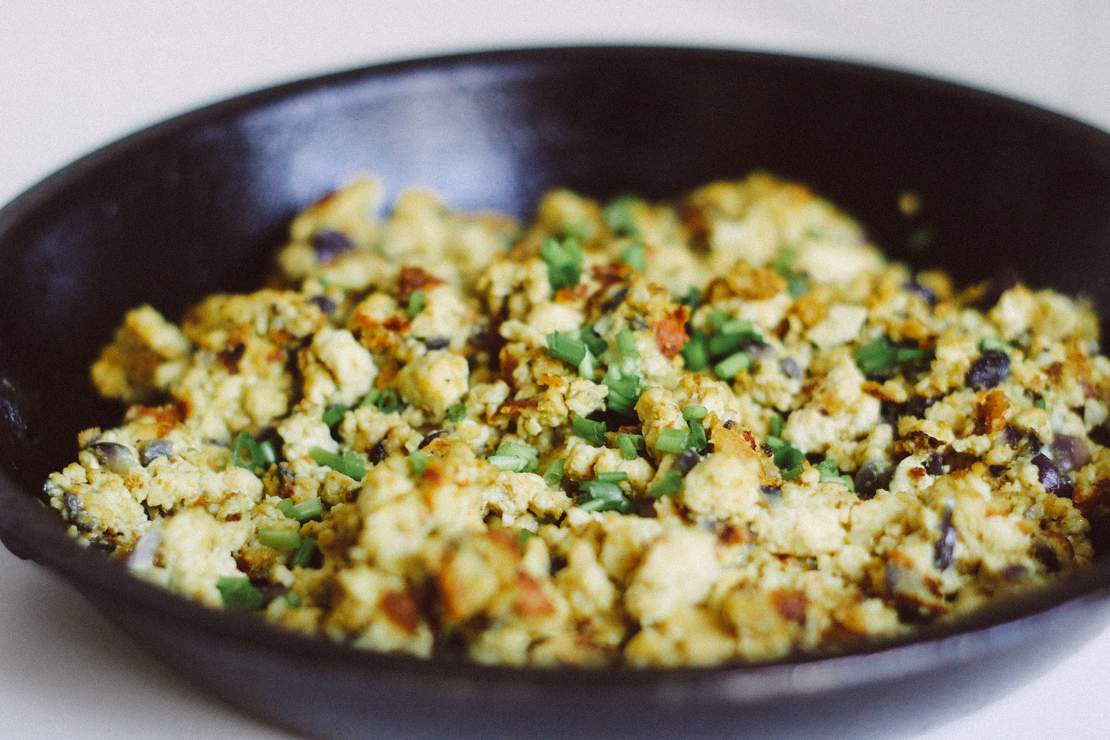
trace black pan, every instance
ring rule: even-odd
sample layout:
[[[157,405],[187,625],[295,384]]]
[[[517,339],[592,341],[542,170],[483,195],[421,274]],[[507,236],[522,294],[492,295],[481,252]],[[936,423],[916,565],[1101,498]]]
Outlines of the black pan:
[[[134,134],[63,169],[0,210],[0,534],[10,551],[58,571],[119,625],[203,687],[259,716],[312,734],[623,734],[627,735],[886,730],[965,712],[1085,638],[1101,624],[1110,577],[1107,561],[1057,588],[993,607],[966,624],[930,630],[918,641],[873,645],[840,657],[706,670],[644,671],[510,670],[369,654],[280,632],[253,619],[210,611],[136,580],[98,553],[75,547],[37,497],[44,476],[74,456],[77,429],[117,419],[120,410],[93,400],[85,369],[126,308],[148,300],[172,317],[207,292],[254,286],[294,211],[360,170],[375,170],[394,188],[416,183],[433,185],[457,208],[499,208],[522,215],[544,189],[561,184],[602,198],[626,191],[668,197],[703,182],[763,168],[806,182],[862,219],[876,243],[918,266],[940,266],[970,281],[1011,265],[1033,283],[1090,295],[1105,318],[1110,312],[1110,135],[1022,103],[920,77],[838,62],[729,51],[659,48],[580,48],[504,51],[409,61],[302,81],[223,102]],[[924,206],[916,217],[902,216],[896,201],[905,189],[918,193]]]

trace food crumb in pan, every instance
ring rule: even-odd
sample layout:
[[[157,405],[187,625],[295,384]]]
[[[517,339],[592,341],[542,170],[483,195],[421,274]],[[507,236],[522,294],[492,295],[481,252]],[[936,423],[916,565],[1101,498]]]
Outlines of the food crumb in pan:
[[[673,202],[656,203],[626,195],[604,204],[562,189],[543,196],[529,225],[502,215],[455,213],[428,192],[406,192],[380,220],[381,186],[363,178],[310,206],[295,219],[268,287],[249,294],[208,296],[174,324],[149,305],[131,311],[90,372],[100,394],[129,404],[120,427],[81,432],[77,460],[49,477],[43,492],[79,540],[109,548],[139,576],[215,608],[258,614],[284,628],[373,650],[431,656],[444,646],[463,645],[472,661],[510,665],[697,666],[828,651],[958,618],[1005,594],[1052,581],[1092,562],[1092,528],[1104,531],[1110,509],[1110,361],[1098,354],[1098,319],[1084,302],[1007,278],[958,292],[949,276],[888,261],[852,219],[803,186],[759,172],[739,181],[710,183]],[[920,199],[907,191],[898,201],[907,216],[920,210]]]

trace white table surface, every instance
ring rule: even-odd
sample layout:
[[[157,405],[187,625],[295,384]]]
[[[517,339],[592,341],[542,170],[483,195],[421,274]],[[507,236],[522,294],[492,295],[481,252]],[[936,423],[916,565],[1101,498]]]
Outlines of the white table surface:
[[[809,0],[610,2],[599,0],[543,3],[442,2],[416,8],[409,2],[128,2],[52,2],[5,0],[0,5],[0,203],[91,148],[158,119],[243,90],[324,71],[403,56],[482,47],[549,43],[651,41],[751,47],[855,58],[915,69],[1030,99],[1110,129],[1110,1],[1035,2],[1031,0],[843,2]],[[282,737],[281,733],[247,718],[190,687],[143,652],[59,579],[0,550],[0,737]],[[1079,650],[1034,680],[970,714],[928,727],[907,725],[922,738],[1034,737],[1110,737],[1110,628]]]

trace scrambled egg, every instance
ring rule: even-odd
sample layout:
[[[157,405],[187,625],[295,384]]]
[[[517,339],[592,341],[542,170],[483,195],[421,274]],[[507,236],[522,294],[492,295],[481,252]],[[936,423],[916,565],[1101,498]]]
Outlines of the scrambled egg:
[[[496,665],[683,666],[766,660],[903,634],[931,621],[955,619],[1003,593],[1048,582],[1090,562],[1110,515],[1110,361],[1098,354],[1097,319],[1084,303],[1002,280],[958,292],[947,276],[887,261],[853,220],[801,186],[758,173],[741,181],[709,183],[674,204],[619,198],[604,206],[568,191],[549,192],[526,228],[503,216],[452,213],[428,193],[403,193],[388,218],[379,219],[380,185],[360,179],[298,215],[267,287],[248,295],[210,295],[175,324],[147,305],[130,312],[90,372],[100,394],[129,404],[121,427],[82,431],[76,460],[48,479],[43,492],[79,540],[109,549],[139,576],[215,608],[254,612],[286,628],[368,649],[426,656],[453,652]]]

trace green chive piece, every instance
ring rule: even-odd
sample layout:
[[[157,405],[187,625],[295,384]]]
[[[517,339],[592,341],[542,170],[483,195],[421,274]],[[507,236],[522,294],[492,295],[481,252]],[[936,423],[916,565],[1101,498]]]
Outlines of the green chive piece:
[[[700,303],[701,299],[701,290],[695,286],[691,286],[682,296],[677,299],[678,303],[688,306],[692,311],[696,309]]]
[[[596,479],[602,482],[617,483],[628,480],[628,476],[626,472],[622,471],[608,471],[604,472],[601,472],[596,475]]]
[[[769,429],[770,436],[778,438],[782,436],[783,420],[781,415],[777,414],[773,414],[770,420]]]
[[[784,480],[790,481],[798,477],[804,470],[803,463],[806,455],[785,441],[776,437],[768,437],[766,441],[773,454],[773,461],[779,469]]]
[[[1042,397],[1038,396],[1034,401],[1034,407],[1042,410],[1046,409],[1046,400]]]
[[[630,208],[638,203],[639,199],[630,195],[625,195],[616,198],[609,202],[603,209],[603,217],[608,227],[616,234],[634,237],[640,237],[641,231]]]
[[[601,447],[605,446],[606,442],[606,427],[604,422],[591,420],[573,413],[572,418],[572,433],[577,436],[584,439],[594,446]]]
[[[561,458],[557,458],[550,463],[544,472],[542,477],[546,485],[550,487],[556,487],[561,483],[565,469],[565,461]]]
[[[629,245],[622,250],[619,256],[620,262],[633,269],[634,271],[642,273],[646,271],[647,267],[646,253],[643,245],[637,241]]]
[[[357,481],[361,481],[366,476],[366,467],[360,456],[353,452],[347,452],[342,455],[330,452],[319,447],[312,447],[309,451],[309,456],[317,463],[330,468]]]
[[[913,363],[925,358],[929,355],[924,349],[895,346],[886,336],[881,336],[854,350],[854,358],[861,371],[868,377],[874,379],[881,379],[890,377],[898,371],[902,365]]]
[[[661,453],[680,454],[686,449],[688,443],[689,433],[687,429],[665,429],[660,432],[655,443],[655,449]]]
[[[635,336],[632,331],[626,328],[619,331],[616,337],[618,352],[621,359],[623,361],[639,358],[639,354],[635,340]]]
[[[374,403],[377,408],[384,413],[393,413],[399,410],[400,404],[400,400],[396,391],[390,388],[381,389],[377,399]]]
[[[381,389],[371,388],[358,404],[360,407],[370,405],[376,405],[381,396]]]
[[[787,280],[787,289],[790,296],[794,298],[802,297],[809,289],[809,280],[807,276],[800,274],[793,274]]]
[[[726,311],[719,309],[712,309],[707,316],[707,322],[711,330],[715,334],[720,333],[724,325],[730,320],[731,316]]]
[[[612,510],[624,513],[631,511],[631,503],[614,481],[596,480],[582,482],[579,486],[583,496],[578,502],[578,506],[587,511],[601,511]]]
[[[620,433],[617,437],[618,447],[622,455],[625,460],[634,460],[639,457],[639,453],[644,447],[644,440],[641,435],[628,433]]]
[[[679,492],[682,488],[683,480],[681,473],[673,467],[669,469],[652,484],[648,490],[649,495],[656,499],[666,496],[673,496]]]
[[[408,299],[406,307],[406,312],[410,319],[414,318],[423,311],[426,305],[426,294],[422,291],[418,290],[411,293]]]
[[[299,608],[302,604],[301,599],[297,593],[293,591],[287,591],[283,596],[286,603],[290,608]]]
[[[459,403],[449,407],[446,411],[446,416],[447,420],[456,423],[464,419],[466,415],[467,409],[465,403]]]
[[[720,379],[730,380],[750,366],[751,362],[749,355],[741,351],[728,356],[728,357],[714,365],[714,372]]]
[[[493,454],[486,458],[488,462],[502,470],[510,472],[535,472],[538,468],[538,452],[534,447],[521,443],[508,441],[502,443]]]
[[[590,223],[582,221],[571,221],[563,224],[561,233],[564,237],[568,237],[574,239],[579,242],[587,242],[593,234],[594,229]]]
[[[268,441],[259,443],[253,436],[244,431],[236,435],[231,446],[230,462],[237,467],[245,468],[259,475],[265,472],[268,467],[276,461],[276,455],[272,444]]]
[[[294,550],[298,548],[301,542],[301,538],[297,530],[273,528],[265,528],[258,531],[258,540],[263,545],[278,550]]]
[[[794,273],[794,267],[799,253],[795,247],[789,246],[782,249],[776,257],[772,264],[772,268],[781,276],[787,278]]]
[[[706,369],[709,365],[710,360],[707,339],[704,333],[696,330],[683,347],[681,351],[685,361],[686,369],[692,372],[697,372]]]
[[[852,477],[846,474],[842,474],[836,462],[831,459],[827,458],[820,462],[816,467],[820,475],[820,482],[831,482],[843,485],[851,491],[854,491],[854,483]]]
[[[296,567],[307,567],[316,551],[316,541],[312,538],[304,537],[293,556],[291,560],[292,565]]]
[[[518,532],[517,537],[518,546],[523,550],[525,548],[526,544],[536,533],[522,527]]]
[[[312,498],[298,504],[294,504],[288,499],[277,506],[288,518],[294,519],[302,523],[322,516],[324,512],[322,501],[318,498]]]
[[[687,421],[699,421],[705,418],[707,414],[707,410],[704,406],[696,405],[688,405],[682,411],[683,419]]]
[[[696,420],[690,420],[688,423],[690,432],[688,442],[688,446],[699,453],[703,453],[707,448],[708,444],[706,434],[704,428],[700,422]]]
[[[547,336],[547,342],[550,354],[554,357],[563,361],[572,366],[577,367],[583,362],[589,350],[585,342],[568,333],[554,332]]]
[[[583,254],[576,240],[569,238],[559,241],[549,238],[542,245],[540,251],[540,257],[547,264],[549,280],[552,290],[556,291],[577,285],[581,277]]]
[[[413,474],[417,476],[421,476],[426,472],[431,455],[418,450],[409,454],[408,459],[410,468]]]
[[[323,421],[329,428],[333,428],[341,422],[346,412],[346,408],[338,405],[333,405],[326,410],[323,416]]]
[[[607,370],[603,380],[604,384],[610,389],[606,399],[607,408],[617,411],[626,412],[631,410],[635,405],[641,393],[640,376],[633,374],[625,373],[611,365]]]
[[[589,351],[596,357],[604,353],[608,348],[608,343],[591,327],[585,327],[579,331],[579,337],[586,346]]]
[[[225,610],[231,612],[247,612],[259,610],[262,605],[262,596],[260,591],[251,583],[249,578],[245,576],[223,576],[218,578],[217,585]]]

